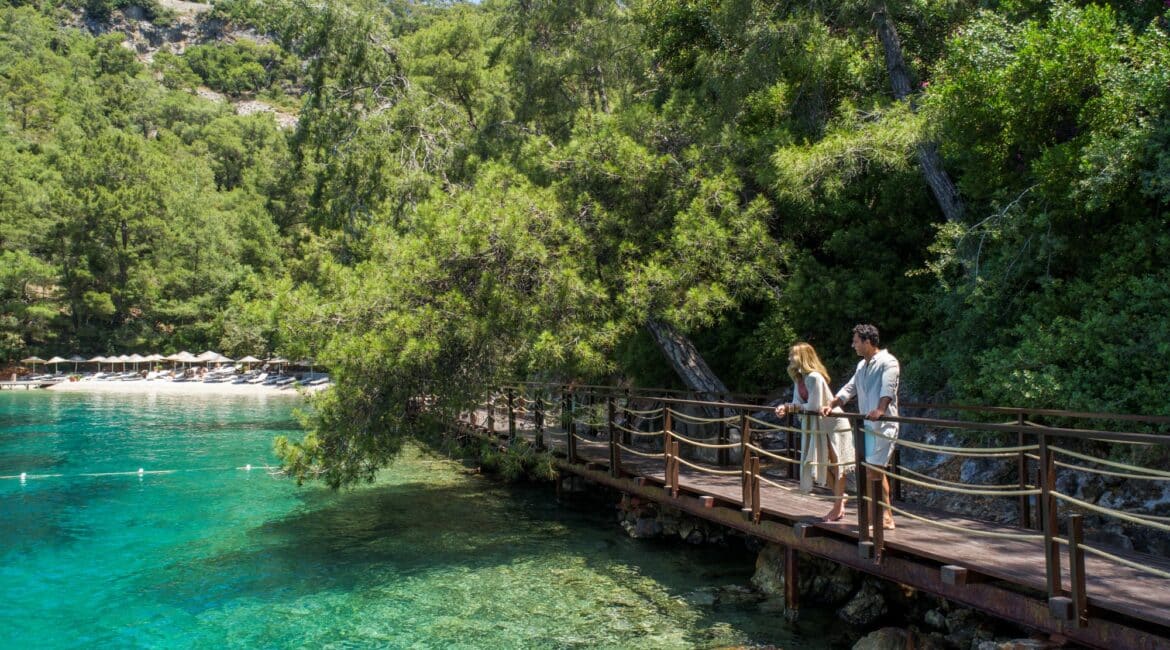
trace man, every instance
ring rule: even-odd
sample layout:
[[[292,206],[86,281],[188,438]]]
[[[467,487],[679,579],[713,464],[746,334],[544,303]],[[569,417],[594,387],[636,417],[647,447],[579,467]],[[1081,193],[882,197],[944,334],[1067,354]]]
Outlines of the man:
[[[881,421],[883,416],[897,417],[897,395],[900,373],[899,361],[886,350],[880,349],[880,337],[878,329],[874,325],[860,324],[854,327],[852,346],[856,353],[863,358],[858,364],[853,376],[828,404],[822,407],[822,414],[827,416],[832,409],[847,403],[856,395],[858,402],[858,411],[865,415],[865,457],[868,464],[884,468],[889,464],[898,434],[898,422]],[[890,501],[890,490],[888,478],[883,474],[881,501],[888,505]],[[887,507],[883,514],[883,527],[889,529],[895,528],[892,513]]]

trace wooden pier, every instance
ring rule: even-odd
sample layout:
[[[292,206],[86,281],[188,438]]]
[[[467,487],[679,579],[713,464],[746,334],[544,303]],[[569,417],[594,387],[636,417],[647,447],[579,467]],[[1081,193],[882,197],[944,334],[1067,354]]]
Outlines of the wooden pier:
[[[872,500],[874,468],[857,467],[861,496],[851,495],[845,518],[828,524],[819,518],[830,508],[826,492],[801,493],[792,462],[771,462],[777,459],[795,460],[792,426],[772,427],[789,441],[777,454],[755,445],[750,412],[761,412],[761,405],[597,393],[587,396],[577,393],[510,389],[497,396],[462,424],[471,431],[509,444],[520,439],[550,449],[561,472],[659,503],[783,546],[791,553],[808,553],[963,604],[1047,634],[1097,648],[1170,649],[1170,559],[1088,542],[1083,533],[1084,514],[1078,501],[1055,490],[1057,472],[1078,470],[1054,458],[1061,444],[1078,437],[1138,444],[1170,444],[1164,435],[1041,427],[1013,409],[1014,425],[899,417],[902,423],[1006,434],[1014,444],[998,455],[1020,460],[1019,489],[1004,491],[1020,504],[1021,521],[1015,524],[991,522],[895,500],[896,530],[866,525],[882,519]],[[1122,519],[1166,531],[1165,517],[1116,513]],[[1134,479],[1170,480],[1170,474],[1155,468],[1133,468]],[[726,417],[689,417],[690,428],[671,421],[686,417],[686,408],[710,414],[735,413]],[[707,461],[681,452],[680,444],[707,448]],[[897,494],[900,482],[912,480],[909,475],[892,476]],[[789,590],[788,607],[799,607],[795,590]],[[731,440],[736,423],[748,436]],[[998,447],[970,448],[973,454],[994,452]],[[706,425],[713,429],[709,438],[694,434]],[[786,577],[786,584],[797,584],[795,573]],[[797,563],[788,561],[786,571],[795,572]],[[621,418],[623,410],[638,417]],[[1146,418],[1158,425],[1165,418]],[[641,428],[626,426],[639,419]],[[1095,465],[1084,460],[1088,472]]]

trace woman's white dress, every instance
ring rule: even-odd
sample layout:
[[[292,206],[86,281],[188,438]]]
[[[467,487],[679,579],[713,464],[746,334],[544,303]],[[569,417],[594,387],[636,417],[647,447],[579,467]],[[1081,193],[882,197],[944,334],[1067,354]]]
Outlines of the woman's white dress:
[[[835,416],[801,415],[801,490],[810,491],[814,485],[827,486],[829,469],[832,465],[829,453],[830,445],[836,457],[839,476],[843,476],[855,468],[855,456],[852,429],[848,419]],[[802,378],[809,398],[802,400],[798,385],[794,385],[794,404],[804,410],[819,412],[822,407],[833,399],[833,394],[823,376],[815,371]],[[831,413],[844,413],[838,406]]]

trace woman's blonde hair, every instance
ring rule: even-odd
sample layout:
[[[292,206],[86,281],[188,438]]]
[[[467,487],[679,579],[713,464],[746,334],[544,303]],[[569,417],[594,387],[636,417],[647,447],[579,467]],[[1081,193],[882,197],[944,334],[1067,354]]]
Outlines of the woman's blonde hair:
[[[799,382],[801,378],[815,371],[822,375],[827,383],[831,381],[829,374],[814,348],[809,344],[802,341],[793,345],[790,349],[790,357],[795,357],[795,363],[790,361],[787,370],[794,382]]]

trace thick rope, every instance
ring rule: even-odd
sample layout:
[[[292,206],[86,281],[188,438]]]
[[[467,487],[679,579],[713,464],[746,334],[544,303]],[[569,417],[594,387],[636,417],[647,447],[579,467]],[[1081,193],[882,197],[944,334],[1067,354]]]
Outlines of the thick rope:
[[[649,458],[665,458],[665,453],[649,453],[636,450],[630,448],[620,444],[616,444],[616,447],[626,452],[639,456]]]
[[[801,429],[793,427],[778,425],[755,418],[751,416],[745,417],[748,421],[763,427],[763,429],[753,429],[757,432],[764,431],[782,431],[798,433],[801,432]]]
[[[661,415],[664,410],[661,406],[655,409],[645,410],[637,410],[622,406],[616,406],[616,409],[632,414],[644,417]]]
[[[739,421],[739,416],[731,416],[720,418],[700,418],[693,416],[671,409],[666,410],[678,419],[691,423],[698,424],[707,424],[724,422],[725,423],[735,423]]]
[[[916,480],[903,475],[895,475],[881,467],[865,463],[865,467],[869,470],[902,481],[930,489],[973,496],[1029,496],[1041,494],[1040,489],[1012,490],[985,490],[963,489],[934,484]]]
[[[896,437],[887,436],[878,431],[868,431],[870,434],[893,441],[900,446],[947,455],[975,457],[1008,457],[1013,456],[1021,452],[1034,451],[1038,450],[1038,445],[1033,445],[1013,447],[991,448],[969,448],[932,445],[910,441]]]
[[[680,457],[674,456],[675,460],[682,464],[702,472],[717,475],[725,475],[729,476],[733,475],[737,476],[742,474],[742,470],[717,470],[701,466],[690,462]]]
[[[786,492],[790,492],[794,493],[800,491],[796,488],[780,484],[761,475],[757,474],[755,476],[760,482],[774,487]]]
[[[1145,478],[1153,480],[1160,479],[1170,479],[1170,472],[1156,470],[1114,461],[1110,461],[1096,458],[1075,452],[1056,446],[1051,446],[1050,449],[1078,459],[1109,466],[1125,470],[1132,471],[1144,472],[1148,474]]]
[[[1164,524],[1147,519],[1141,516],[1128,513],[1095,505],[1057,492],[1053,494],[1056,498],[1073,504],[1081,508],[1104,515],[1146,526],[1165,532],[1170,532],[1170,525]]]
[[[960,487],[970,485],[964,483],[954,482],[922,474],[909,469],[903,466],[898,466],[901,471],[921,478],[930,481],[934,481],[940,484],[945,485],[959,486]],[[982,488],[992,490],[1010,490],[1019,488],[1019,484],[1006,484],[1004,485],[981,485]]]
[[[615,428],[632,435],[641,436],[660,436],[665,432],[662,430],[649,432],[645,432],[629,428],[615,423]]]
[[[740,443],[725,443],[721,444],[705,443],[694,440],[681,435],[675,432],[672,432],[672,438],[675,439],[680,440],[696,447],[712,449],[725,449],[738,448]]]
[[[920,516],[883,502],[879,502],[879,507],[886,509],[910,519],[934,526],[971,535],[1028,542],[1043,541],[1044,536],[1037,534],[1026,534],[1004,533],[985,531],[963,527]],[[863,499],[867,504],[874,500],[868,496]]]
[[[1168,572],[1153,568],[1148,565],[1137,563],[1089,546],[1081,545],[1080,548],[1087,552],[1139,571],[1147,572],[1166,579],[1170,579],[1170,572]]]
[[[800,462],[793,459],[778,455],[751,444],[745,444],[744,447],[749,450],[755,451],[761,455],[791,464],[797,464]]]

